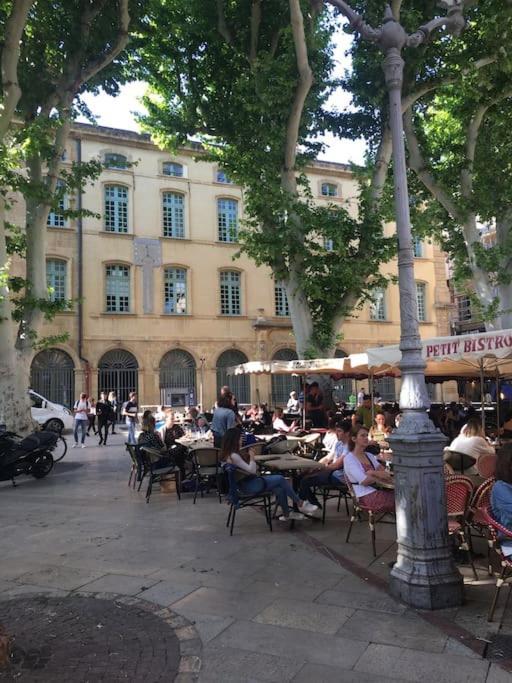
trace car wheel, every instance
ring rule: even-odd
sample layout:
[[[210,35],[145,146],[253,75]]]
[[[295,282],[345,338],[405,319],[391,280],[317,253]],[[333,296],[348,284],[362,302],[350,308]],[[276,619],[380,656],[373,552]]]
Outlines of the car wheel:
[[[62,421],[56,418],[53,418],[49,420],[44,424],[44,429],[48,431],[52,431],[60,434],[62,431],[64,427],[64,425]]]

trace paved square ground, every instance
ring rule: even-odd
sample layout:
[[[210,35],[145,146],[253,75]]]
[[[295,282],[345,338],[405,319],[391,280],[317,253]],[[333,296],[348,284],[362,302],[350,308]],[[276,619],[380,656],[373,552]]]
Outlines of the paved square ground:
[[[161,494],[157,486],[148,505],[142,494],[127,487],[130,462],[123,445],[124,435],[119,435],[105,448],[93,447],[91,438],[86,449],[71,450],[45,480],[19,479],[19,488],[0,483],[0,514],[3,526],[0,566],[0,600],[21,595],[41,594],[59,596],[112,593],[138,597],[183,615],[195,624],[203,643],[201,682],[316,681],[359,682],[414,681],[499,683],[512,680],[512,675],[480,655],[492,634],[512,635],[512,624],[505,609],[509,590],[504,589],[494,623],[488,626],[485,617],[493,585],[481,571],[481,581],[468,585],[466,606],[441,613],[422,615],[393,600],[383,589],[394,552],[394,526],[377,528],[379,556],[372,559],[366,524],[357,524],[350,545],[344,542],[348,522],[344,511],[337,513],[334,504],[329,508],[326,525],[310,520],[297,523],[295,533],[276,521],[274,533],[268,533],[263,516],[253,510],[242,510],[237,516],[234,537],[230,537],[225,526],[228,508],[212,494],[194,503],[186,494],[179,503],[174,494]],[[152,681],[141,672],[131,680]],[[354,574],[352,562],[361,569]]]

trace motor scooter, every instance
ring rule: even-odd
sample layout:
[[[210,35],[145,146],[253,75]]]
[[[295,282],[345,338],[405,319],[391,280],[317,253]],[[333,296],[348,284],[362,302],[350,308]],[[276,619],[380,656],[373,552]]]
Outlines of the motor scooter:
[[[13,486],[16,486],[15,478],[21,475],[32,476],[37,479],[43,478],[52,470],[54,463],[52,452],[56,445],[59,435],[51,431],[35,432],[23,438],[15,433],[7,431],[0,431],[0,481],[12,480]]]

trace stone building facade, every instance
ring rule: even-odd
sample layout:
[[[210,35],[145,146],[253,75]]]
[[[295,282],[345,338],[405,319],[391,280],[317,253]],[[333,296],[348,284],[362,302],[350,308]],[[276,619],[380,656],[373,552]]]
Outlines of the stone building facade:
[[[47,231],[47,277],[54,296],[80,299],[72,313],[60,313],[44,330],[44,334],[68,332],[68,342],[35,355],[32,367],[32,387],[51,399],[70,404],[77,391],[85,390],[95,397],[101,389],[115,389],[122,401],[129,390],[137,387],[142,405],[202,403],[206,408],[214,403],[218,388],[226,382],[225,367],[251,359],[294,358],[294,340],[284,292],[273,280],[268,269],[254,265],[245,255],[233,260],[238,250],[235,234],[243,216],[243,189],[231,183],[221,168],[200,159],[199,149],[183,149],[176,155],[160,149],[146,136],[127,131],[77,124],[69,139],[64,163],[100,158],[108,165],[97,182],[86,187],[81,197],[64,198],[64,205],[87,208],[94,216],[68,221],[56,210],[49,215]],[[433,243],[417,242],[415,266],[422,337],[449,335],[450,293],[445,283],[445,257]],[[373,306],[366,306],[343,323],[339,354],[364,351],[367,347],[399,341],[398,287],[391,284]],[[308,169],[312,192],[318,203],[337,202],[355,212],[357,188],[348,166],[318,161]],[[264,401],[274,404],[284,401],[294,379],[254,377],[230,380],[241,403]],[[390,381],[382,383],[382,392],[391,397],[396,389]],[[396,261],[383,265],[383,271],[396,273]],[[350,383],[345,382],[342,391],[349,391]]]

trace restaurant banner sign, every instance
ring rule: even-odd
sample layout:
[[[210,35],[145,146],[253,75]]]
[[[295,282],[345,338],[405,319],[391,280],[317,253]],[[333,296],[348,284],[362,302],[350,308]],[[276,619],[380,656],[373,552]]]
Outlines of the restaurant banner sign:
[[[463,359],[468,356],[479,358],[492,357],[505,358],[512,355],[512,330],[491,332],[428,340],[423,342],[423,356],[427,359]]]

